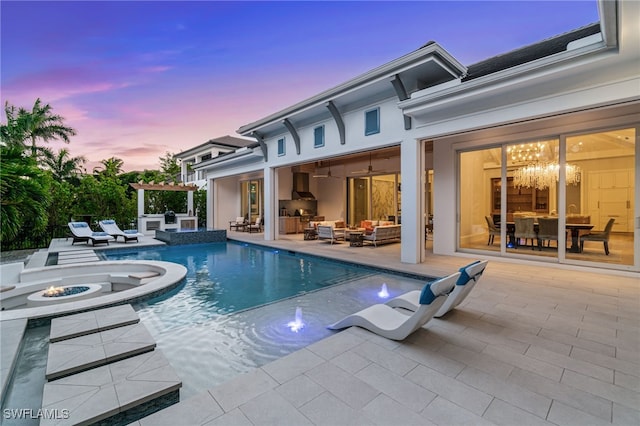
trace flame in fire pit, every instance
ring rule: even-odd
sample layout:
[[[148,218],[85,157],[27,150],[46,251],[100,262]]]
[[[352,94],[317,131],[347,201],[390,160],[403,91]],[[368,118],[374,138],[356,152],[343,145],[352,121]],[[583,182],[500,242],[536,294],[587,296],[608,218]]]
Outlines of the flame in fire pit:
[[[49,297],[56,296],[60,294],[64,291],[63,287],[58,287],[50,286],[45,290],[44,295]]]

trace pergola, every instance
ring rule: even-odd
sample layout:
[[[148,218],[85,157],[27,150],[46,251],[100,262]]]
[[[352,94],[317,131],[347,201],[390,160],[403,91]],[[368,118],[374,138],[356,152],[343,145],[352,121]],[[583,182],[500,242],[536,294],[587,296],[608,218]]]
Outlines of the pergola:
[[[167,191],[187,191],[187,213],[179,216],[186,216],[186,219],[192,219],[196,218],[193,207],[193,191],[199,190],[196,184],[185,184],[181,183],[177,184],[171,183],[156,183],[152,182],[146,183],[141,182],[135,183],[130,183],[130,186],[137,190],[138,192],[137,208],[139,221],[138,228],[144,233],[151,230],[147,224],[150,221],[144,220],[147,216],[144,209],[144,190]],[[167,227],[163,220],[160,229],[164,230]],[[156,216],[164,218],[164,215],[156,215]],[[177,225],[181,227],[181,221]]]

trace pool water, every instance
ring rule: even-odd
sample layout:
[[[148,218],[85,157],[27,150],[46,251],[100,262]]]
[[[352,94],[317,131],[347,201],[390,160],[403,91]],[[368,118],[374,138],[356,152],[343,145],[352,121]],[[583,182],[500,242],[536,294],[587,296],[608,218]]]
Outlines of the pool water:
[[[182,399],[211,388],[242,373],[291,353],[335,333],[326,329],[327,325],[349,314],[372,304],[382,302],[377,295],[382,284],[388,285],[390,297],[422,287],[426,281],[381,272],[350,264],[240,243],[229,242],[187,245],[104,253],[108,260],[160,260],[183,264],[189,270],[183,284],[170,292],[134,305],[143,323],[155,338],[158,348],[162,350],[183,380]],[[288,325],[295,317],[297,309],[305,326],[297,331]]]
[[[370,276],[373,271],[344,264],[327,261],[317,258],[305,257],[282,251],[233,243],[204,244],[173,246],[141,250],[132,252],[104,253],[107,260],[159,260],[177,263],[185,266],[188,270],[185,284],[169,294],[147,302],[148,306],[161,304],[163,310],[187,310],[188,314],[172,319],[180,323],[184,320],[191,324],[204,322],[218,316],[252,308],[354,279]]]

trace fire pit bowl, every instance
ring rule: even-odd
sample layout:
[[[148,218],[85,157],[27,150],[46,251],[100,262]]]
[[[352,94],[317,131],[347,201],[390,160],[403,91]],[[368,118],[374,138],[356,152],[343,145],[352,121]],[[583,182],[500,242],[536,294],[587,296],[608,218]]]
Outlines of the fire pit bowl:
[[[91,298],[97,296],[102,290],[102,286],[98,284],[84,284],[82,285],[75,285],[52,287],[33,293],[27,297],[27,306],[32,307],[55,304]]]

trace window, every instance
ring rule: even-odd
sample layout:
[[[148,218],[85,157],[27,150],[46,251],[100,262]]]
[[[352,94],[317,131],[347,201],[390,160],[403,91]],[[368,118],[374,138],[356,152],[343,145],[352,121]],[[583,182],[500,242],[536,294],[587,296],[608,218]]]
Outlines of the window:
[[[278,139],[278,156],[284,156],[286,151],[285,148],[285,137]]]
[[[379,133],[380,131],[379,108],[376,108],[365,112],[365,135],[370,135]]]
[[[210,154],[206,154],[201,157],[201,162],[203,162],[211,159],[212,157],[213,156],[209,153]]]
[[[314,148],[324,147],[325,143],[325,138],[324,125],[314,128]]]

